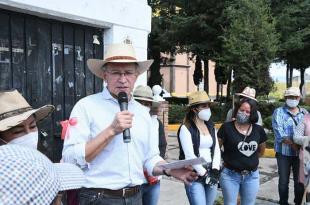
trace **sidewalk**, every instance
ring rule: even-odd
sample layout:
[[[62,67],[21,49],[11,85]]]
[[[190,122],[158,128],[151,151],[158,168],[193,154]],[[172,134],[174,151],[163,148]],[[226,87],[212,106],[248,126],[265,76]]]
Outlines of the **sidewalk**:
[[[259,166],[260,174],[260,189],[257,198],[256,205],[273,205],[277,204],[278,198],[278,190],[277,186],[278,182],[278,178],[276,160],[275,158],[261,158]],[[161,181],[161,192],[159,201],[158,205],[189,205],[189,203],[185,191],[184,184],[172,178],[164,177]],[[171,161],[178,160],[178,151],[179,151],[177,139],[174,133],[171,133],[168,138],[167,157],[167,161]],[[289,203],[293,205],[293,181],[291,176],[289,191]],[[218,191],[218,196],[222,196],[221,190]]]

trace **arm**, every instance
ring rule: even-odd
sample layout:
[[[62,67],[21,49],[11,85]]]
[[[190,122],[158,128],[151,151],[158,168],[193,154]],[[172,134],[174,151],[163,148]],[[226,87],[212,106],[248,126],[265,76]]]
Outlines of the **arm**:
[[[85,109],[81,103],[77,103],[77,104],[73,109],[70,118],[77,118],[77,124],[68,128],[69,135],[65,138],[62,156],[64,161],[76,164],[82,168],[88,167],[88,162],[92,161],[109,143],[113,138],[116,135],[126,128],[131,127],[132,114],[127,111],[117,113],[112,123],[95,137],[91,139],[91,130],[90,132],[91,121]]]
[[[261,126],[263,126],[263,123],[261,114],[258,110],[257,112],[258,116],[258,120],[257,124]]]
[[[266,145],[266,143],[264,142],[260,144],[259,143],[258,150],[258,157],[262,157],[265,151]]]
[[[294,133],[293,139],[294,143],[301,145],[303,145],[305,140],[306,140],[306,137],[308,136],[304,136],[305,125],[304,121],[301,121],[297,126]]]
[[[192,139],[189,131],[185,125],[182,125],[181,129],[180,127],[180,131],[179,135],[181,144],[184,152],[185,158],[186,159],[193,159],[197,158],[197,157],[194,152]],[[206,169],[201,165],[193,165],[193,167],[197,172],[200,176],[202,176],[206,174]]]
[[[292,140],[289,139],[289,136],[287,136],[284,130],[284,124],[285,122],[281,115],[281,108],[279,108],[274,111],[272,119],[272,125],[275,136],[275,139],[277,143],[284,143],[290,145],[294,144],[293,143]]]
[[[232,109],[229,109],[229,112],[228,110],[225,122],[233,121],[232,120]]]
[[[215,132],[216,136],[215,137],[216,143],[215,141],[216,145],[215,143],[214,155],[213,158],[212,169],[215,169],[220,170],[221,157],[221,153],[219,143],[219,141],[216,133],[218,132]]]

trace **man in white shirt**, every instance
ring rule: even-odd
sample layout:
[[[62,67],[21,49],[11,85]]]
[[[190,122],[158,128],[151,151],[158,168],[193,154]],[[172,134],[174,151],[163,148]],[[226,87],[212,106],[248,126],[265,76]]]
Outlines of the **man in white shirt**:
[[[154,144],[151,139],[155,138],[152,126],[151,118],[146,108],[132,98],[131,93],[138,76],[149,68],[153,61],[152,60],[142,61],[137,61],[132,44],[112,44],[107,50],[104,60],[90,59],[86,62],[89,68],[97,77],[104,79],[107,85],[102,92],[81,99],[74,107],[70,117],[75,123],[69,126],[64,142],[63,155],[63,161],[76,164],[83,169],[86,179],[85,187],[80,192],[80,205],[93,204],[104,205],[108,204],[113,205],[129,204],[138,205],[142,204],[141,196],[140,185],[146,182],[143,172],[143,167],[145,167],[149,175],[170,175],[186,183],[191,183],[198,175],[186,168],[174,170],[164,170],[158,165],[166,163],[159,155],[158,145]],[[128,96],[128,111],[120,111],[117,96],[120,92],[125,92]],[[123,131],[130,128],[131,143],[123,143]]]

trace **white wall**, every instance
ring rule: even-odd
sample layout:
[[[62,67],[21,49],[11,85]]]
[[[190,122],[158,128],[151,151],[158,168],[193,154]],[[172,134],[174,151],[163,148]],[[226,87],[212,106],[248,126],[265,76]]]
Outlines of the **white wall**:
[[[104,41],[105,47],[112,43],[119,43],[128,37],[132,41],[135,48],[138,59],[143,60],[147,58],[147,39],[148,35],[151,30],[151,9],[147,4],[147,0],[0,0],[0,8],[6,9],[52,19],[86,25],[97,27],[105,29],[104,36]],[[146,84],[146,74],[142,74],[138,79],[137,84]]]

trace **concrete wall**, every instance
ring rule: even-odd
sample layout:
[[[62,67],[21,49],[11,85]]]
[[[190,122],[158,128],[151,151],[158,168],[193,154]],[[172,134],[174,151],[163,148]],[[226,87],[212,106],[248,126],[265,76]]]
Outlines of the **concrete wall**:
[[[151,9],[147,4],[147,0],[77,0],[0,0],[0,8],[6,9],[38,16],[45,18],[55,19],[61,21],[92,26],[105,29],[104,36],[105,49],[109,44],[121,42],[127,38],[131,39],[136,50],[138,59],[143,60],[147,58],[147,39],[148,35],[151,30]],[[146,74],[142,74],[138,79],[137,84],[146,84]]]

